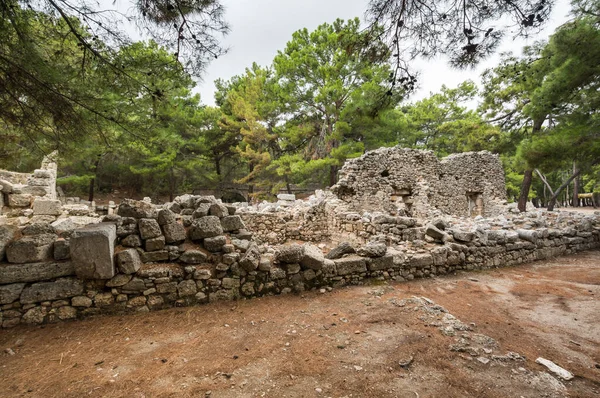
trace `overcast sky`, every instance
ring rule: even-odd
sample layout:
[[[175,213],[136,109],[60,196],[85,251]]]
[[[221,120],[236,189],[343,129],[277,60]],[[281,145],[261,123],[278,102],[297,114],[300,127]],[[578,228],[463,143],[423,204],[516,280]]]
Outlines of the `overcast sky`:
[[[286,44],[291,38],[292,33],[303,28],[313,30],[324,22],[331,23],[337,18],[348,19],[356,17],[362,18],[367,6],[368,0],[221,0],[226,8],[225,17],[231,27],[231,31],[222,42],[230,49],[229,53],[211,63],[195,90],[201,94],[202,103],[214,106],[214,80],[220,78],[227,79],[240,74],[254,62],[262,66],[270,65],[278,50],[283,50]],[[442,84],[452,87],[469,78],[478,81],[482,71],[498,62],[498,55],[479,65],[475,70],[459,71],[451,69],[443,59],[425,62],[417,62],[413,64],[420,72],[420,88],[409,100],[417,100],[439,90]],[[506,40],[501,49],[505,51],[512,50],[519,53],[522,47],[552,33],[555,28],[566,20],[569,8],[568,0],[558,0],[550,21],[544,32],[531,39]]]

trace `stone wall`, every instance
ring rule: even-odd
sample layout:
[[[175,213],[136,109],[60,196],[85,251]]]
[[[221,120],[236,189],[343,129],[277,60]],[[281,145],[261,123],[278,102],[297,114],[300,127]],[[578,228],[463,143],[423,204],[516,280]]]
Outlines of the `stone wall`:
[[[498,215],[501,210],[500,204],[506,200],[503,168],[498,157],[486,151],[480,152],[471,152],[450,156],[440,161],[435,157],[434,152],[395,147],[370,151],[358,158],[347,161],[340,171],[339,182],[332,187],[332,192],[345,202],[351,210],[384,211],[393,215],[402,215],[422,218],[430,215],[436,210],[455,216],[481,215],[486,216]],[[476,203],[479,199],[480,204],[478,213]],[[473,211],[469,212],[471,200]]]
[[[313,244],[257,245],[230,208],[206,198],[188,197],[162,208],[132,201],[119,208],[119,215],[105,217],[103,223],[75,231],[62,243],[63,236],[52,242],[54,255],[63,259],[38,263],[0,263],[0,322],[4,328],[23,323],[52,322],[103,313],[130,313],[223,300],[230,300],[363,283],[366,278],[390,279],[400,281],[467,270],[514,265],[600,247],[600,213],[591,216],[563,213],[536,213],[472,221],[436,219],[424,224],[422,238],[393,244],[388,233],[373,234],[370,241],[363,245],[343,243],[329,251]]]
[[[33,173],[18,173],[2,170],[0,170],[0,215],[19,216],[28,215],[27,211],[37,211],[37,215],[49,211],[56,212],[61,203],[57,201],[56,183],[57,173],[56,152],[44,158],[41,165],[40,169],[35,169]]]

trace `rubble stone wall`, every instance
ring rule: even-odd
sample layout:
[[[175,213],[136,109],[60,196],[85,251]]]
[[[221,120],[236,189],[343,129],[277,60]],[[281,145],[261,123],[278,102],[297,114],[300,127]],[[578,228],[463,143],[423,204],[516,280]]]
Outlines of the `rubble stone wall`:
[[[415,241],[404,245],[391,245],[385,234],[363,246],[343,244],[326,253],[312,243],[258,246],[238,222],[219,203],[204,216],[205,202],[192,205],[197,218],[188,219],[184,208],[176,214],[178,203],[169,210],[133,207],[120,209],[121,216],[109,216],[91,232],[95,239],[115,239],[116,247],[106,258],[114,258],[114,266],[108,275],[96,270],[87,276],[83,275],[81,261],[73,248],[78,232],[72,233],[70,239],[71,251],[64,251],[65,243],[52,242],[54,256],[63,258],[44,262],[0,263],[0,322],[4,328],[23,323],[35,324],[77,318],[104,313],[131,313],[224,300],[230,300],[363,283],[366,278],[390,279],[401,281],[468,270],[515,265],[581,251],[600,248],[600,215],[580,216],[531,215],[520,219],[520,225],[503,228],[483,223],[470,231],[448,225],[440,238],[429,243]],[[429,227],[423,227],[429,237]],[[176,240],[167,245],[166,240]],[[104,275],[102,280],[94,275]]]
[[[8,214],[14,216],[20,216],[24,214],[23,211],[33,208],[35,200],[48,200],[55,201],[57,197],[56,187],[57,169],[56,157],[58,153],[54,153],[44,158],[42,162],[41,167],[32,173],[19,173],[2,170],[0,170],[0,214]],[[44,203],[40,206],[44,207]]]
[[[389,213],[424,218],[436,209],[455,216],[469,216],[469,195],[475,202],[477,194],[483,199],[481,216],[490,216],[499,214],[500,209],[499,204],[506,200],[503,169],[498,156],[486,151],[465,153],[438,160],[432,151],[425,151],[396,147],[371,151],[358,158],[349,160],[341,169],[338,182],[331,190],[352,209],[359,210],[384,211]]]

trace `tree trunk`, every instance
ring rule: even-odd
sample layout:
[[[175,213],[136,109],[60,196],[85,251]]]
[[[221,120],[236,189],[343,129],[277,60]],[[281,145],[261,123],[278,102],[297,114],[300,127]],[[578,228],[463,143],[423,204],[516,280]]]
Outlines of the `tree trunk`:
[[[90,202],[94,200],[94,192],[95,182],[95,178],[92,178],[90,181],[88,195],[88,201],[90,201]]]
[[[582,170],[578,169],[569,177],[569,179],[565,182],[557,189],[555,193],[550,199],[547,210],[549,211],[553,211],[556,201],[557,198],[565,187],[568,187],[572,180],[578,177],[581,171]]]
[[[338,166],[334,165],[330,166],[330,178],[329,185],[330,187],[334,185],[337,181],[337,176]]]
[[[533,170],[528,169],[524,171],[524,176],[520,191],[520,194],[518,202],[518,208],[520,212],[526,212],[526,206],[530,189],[532,182]]]
[[[579,200],[578,196],[580,188],[579,185],[579,178],[575,178],[573,181],[573,191],[572,195],[573,207],[579,207]],[[578,174],[578,169],[577,164],[574,160],[573,165],[573,174]]]
[[[216,174],[219,176],[221,176],[221,170],[220,157],[216,156],[215,155],[214,162],[215,160],[215,164]]]
[[[174,198],[175,188],[175,179],[174,172],[173,168],[170,168],[169,173],[169,201],[172,202],[173,202]]]

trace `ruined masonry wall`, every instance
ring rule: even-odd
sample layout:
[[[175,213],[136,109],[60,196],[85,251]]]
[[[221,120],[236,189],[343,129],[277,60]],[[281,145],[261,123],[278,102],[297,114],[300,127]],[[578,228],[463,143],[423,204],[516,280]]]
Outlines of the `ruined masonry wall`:
[[[36,169],[33,173],[19,173],[2,170],[0,170],[0,214],[6,214],[16,216],[20,216],[24,210],[32,208],[36,199],[51,200],[53,201],[57,199],[56,184],[57,173],[56,152],[44,158],[41,165],[40,169]]]
[[[347,161],[340,172],[338,183],[332,187],[332,191],[352,209],[363,211],[384,211],[394,215],[406,215],[424,219],[437,209],[454,216],[468,216],[468,193],[481,194],[484,209],[483,216],[499,215],[501,210],[500,203],[506,200],[503,169],[498,156],[486,151],[480,152],[471,152],[450,156],[439,161],[432,151],[425,151],[396,147],[371,151],[358,158]]]
[[[480,231],[479,235],[466,243],[448,243],[418,250],[400,251],[389,249],[384,255],[377,257],[362,257],[356,254],[332,260],[324,260],[306,247],[302,253],[310,253],[294,259],[288,253],[286,261],[282,252],[268,252],[263,248],[260,254],[251,253],[257,249],[246,241],[233,238],[217,252],[198,254],[195,260],[188,256],[188,264],[180,258],[162,260],[147,257],[138,269],[119,266],[119,271],[110,279],[81,279],[76,276],[77,269],[70,260],[43,263],[3,264],[0,271],[0,322],[4,328],[23,323],[51,322],[104,313],[135,313],[177,306],[295,292],[329,286],[337,287],[349,284],[359,284],[367,278],[393,279],[399,281],[450,273],[460,270],[483,269],[500,266],[510,266],[600,247],[600,216],[593,220],[581,219],[565,229],[538,228],[522,232],[499,230]],[[260,258],[255,268],[245,261],[249,257]],[[158,251],[167,256],[171,256],[171,249]],[[121,235],[125,234],[124,226],[132,224],[120,224]]]

